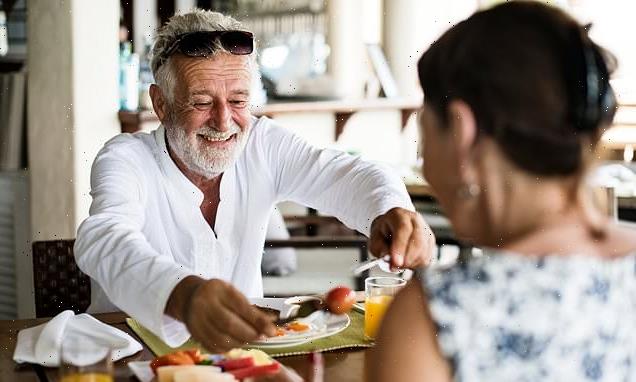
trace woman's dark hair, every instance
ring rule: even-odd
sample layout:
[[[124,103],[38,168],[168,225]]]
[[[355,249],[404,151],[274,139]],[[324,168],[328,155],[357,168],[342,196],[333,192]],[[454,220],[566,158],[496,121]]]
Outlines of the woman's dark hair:
[[[509,158],[520,168],[538,175],[566,175],[575,173],[582,168],[584,144],[595,146],[605,127],[610,124],[616,109],[616,100],[608,81],[609,74],[608,65],[614,66],[614,59],[590,40],[585,29],[563,11],[537,2],[515,1],[478,12],[449,30],[426,51],[419,61],[418,69],[425,102],[438,116],[445,126],[448,121],[447,105],[450,101],[458,99],[467,103],[473,111],[480,134],[486,134],[494,139]]]

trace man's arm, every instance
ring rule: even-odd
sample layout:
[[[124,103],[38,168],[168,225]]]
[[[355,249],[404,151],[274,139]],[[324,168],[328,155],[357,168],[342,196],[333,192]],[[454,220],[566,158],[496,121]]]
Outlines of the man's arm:
[[[278,317],[272,317],[261,312],[250,304],[246,297],[230,284],[220,280],[207,280],[194,276],[188,276],[175,287],[168,300],[166,307],[166,314],[186,324],[192,336],[208,350],[214,352],[224,352],[244,345],[257,339],[261,336],[275,336],[276,330],[273,321]]]
[[[93,198],[90,210],[90,215],[79,227],[74,251],[77,263],[81,270],[98,282],[109,298],[115,305],[139,321],[171,345],[177,345],[187,339],[189,335],[184,326],[164,315],[165,304],[173,288],[182,280],[193,273],[184,267],[175,263],[171,256],[158,253],[149,243],[141,231],[145,217],[143,209],[144,190],[143,177],[135,167],[107,146],[98,155],[93,165],[91,175],[91,194]]]
[[[435,240],[432,232],[420,216],[416,213],[401,177],[393,172],[386,166],[364,161],[359,158],[334,150],[315,148],[285,129],[275,126],[271,126],[263,130],[263,154],[271,170],[272,179],[280,200],[290,200],[319,210],[324,213],[335,216],[348,226],[370,236],[370,249],[375,256],[391,255],[393,266],[415,267],[427,262],[434,249]]]
[[[193,271],[175,262],[169,254],[158,253],[147,241],[142,231],[144,223],[144,189],[143,175],[129,162],[105,149],[98,156],[94,164],[91,176],[92,196],[91,215],[80,226],[75,247],[75,255],[80,268],[99,283],[112,302],[159,336],[171,346],[181,345],[191,335],[210,350],[225,351],[256,339],[261,335],[273,335],[275,330],[271,318],[254,308],[244,296],[231,285],[220,280],[205,280],[194,275]]]

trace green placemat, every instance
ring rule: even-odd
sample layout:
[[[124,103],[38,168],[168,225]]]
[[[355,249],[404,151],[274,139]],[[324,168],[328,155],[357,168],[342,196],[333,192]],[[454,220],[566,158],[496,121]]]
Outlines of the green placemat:
[[[260,349],[273,357],[279,357],[304,354],[308,354],[315,351],[325,351],[349,348],[364,348],[373,346],[373,342],[365,339],[363,330],[364,322],[364,315],[357,311],[351,311],[349,314],[351,321],[350,326],[343,331],[332,336],[315,340],[299,345],[287,347],[271,349],[264,348]],[[177,348],[171,348],[155,335],[132,318],[127,318],[127,324],[142,340],[150,349],[155,355],[159,356],[180,350],[196,347],[204,350],[197,342],[190,340],[183,345]]]

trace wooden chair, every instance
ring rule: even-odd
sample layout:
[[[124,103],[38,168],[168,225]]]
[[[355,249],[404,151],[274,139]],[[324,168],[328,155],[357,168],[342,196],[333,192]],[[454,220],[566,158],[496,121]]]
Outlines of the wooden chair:
[[[91,291],[90,286],[90,278],[82,272],[76,265],[73,252],[74,239],[65,240],[38,241],[33,243],[33,267],[36,313],[36,317],[52,317],[65,310],[70,309],[77,313],[85,312],[90,304]],[[266,240],[265,248],[293,247],[298,248],[358,248],[360,261],[368,260],[367,244],[365,236],[349,235],[347,236],[314,236],[294,237],[283,240]],[[356,279],[356,285],[361,291],[364,287],[364,279],[368,276],[367,271]]]
[[[84,313],[89,306],[91,297],[90,278],[77,267],[73,253],[74,239],[68,240],[37,241],[32,244],[33,261],[33,269],[36,313],[36,317],[50,317],[68,309],[72,310],[76,313]]]

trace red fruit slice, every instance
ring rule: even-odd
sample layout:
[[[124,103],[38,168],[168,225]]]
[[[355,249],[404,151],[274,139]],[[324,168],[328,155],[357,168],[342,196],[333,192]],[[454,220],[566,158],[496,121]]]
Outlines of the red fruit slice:
[[[224,371],[228,371],[245,368],[254,367],[255,363],[253,357],[242,357],[244,358],[230,359],[223,360],[215,364],[215,366],[221,367]]]
[[[256,366],[240,369],[227,371],[230,373],[236,378],[240,380],[251,377],[255,377],[273,374],[277,373],[280,369],[280,365],[277,361],[267,365]]]

